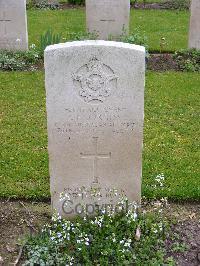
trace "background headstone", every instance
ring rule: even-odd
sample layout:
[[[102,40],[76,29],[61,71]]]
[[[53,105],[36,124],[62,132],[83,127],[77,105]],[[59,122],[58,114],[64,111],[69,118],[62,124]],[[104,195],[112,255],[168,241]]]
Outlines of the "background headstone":
[[[110,195],[115,190],[121,195],[125,195],[132,201],[140,202],[141,188],[142,150],[144,103],[144,83],[145,61],[145,51],[144,47],[122,43],[103,41],[85,41],[60,44],[47,47],[45,51],[45,76],[46,82],[49,152],[49,158],[51,185],[52,207],[63,215],[67,213],[63,211],[61,201],[59,201],[60,193],[64,192],[70,195],[71,204],[70,209],[75,214],[75,207],[80,203],[78,198],[81,189],[83,203],[92,204],[97,201],[100,205],[109,204],[115,200]],[[95,199],[88,193],[94,189],[101,190],[101,198]]]
[[[26,5],[26,0],[0,0],[0,49],[15,50],[27,50],[28,48],[28,41],[27,26]]]
[[[130,0],[86,0],[86,18],[87,30],[92,33],[94,32],[98,34],[98,39],[107,40],[112,36],[113,39],[118,39],[120,35],[126,32],[128,35],[129,29],[130,4]]]
[[[200,49],[200,0],[192,0],[191,5],[191,12],[190,23],[189,40],[189,48],[193,48]]]

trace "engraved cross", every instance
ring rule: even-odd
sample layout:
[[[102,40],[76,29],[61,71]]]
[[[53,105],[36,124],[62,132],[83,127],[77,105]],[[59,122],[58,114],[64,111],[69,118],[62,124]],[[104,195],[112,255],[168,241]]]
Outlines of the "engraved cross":
[[[94,153],[81,153],[81,158],[86,159],[92,159],[93,161],[93,184],[98,184],[98,180],[99,178],[97,174],[97,165],[98,159],[107,159],[111,158],[111,152],[110,152],[106,154],[102,153],[98,153],[98,137],[93,137],[94,149]]]
[[[7,19],[6,18],[6,13],[7,12],[3,11],[3,18],[1,19],[0,17],[0,23],[1,21],[4,26],[4,34],[6,35],[7,34],[6,23],[7,22],[11,22],[11,20]],[[0,24],[1,26],[1,22]]]

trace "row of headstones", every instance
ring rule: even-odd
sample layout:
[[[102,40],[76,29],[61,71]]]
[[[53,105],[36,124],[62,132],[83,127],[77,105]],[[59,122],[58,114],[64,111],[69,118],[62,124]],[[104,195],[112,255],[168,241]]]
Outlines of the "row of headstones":
[[[128,33],[129,22],[130,6],[130,0],[103,0],[99,1],[91,0],[86,0],[86,6],[87,28],[89,32],[93,32],[97,33],[99,39],[105,40],[112,36],[114,40],[124,32]],[[27,17],[26,12],[26,0],[0,0],[0,49],[17,50],[27,50],[28,48]],[[200,0],[192,0],[191,11],[189,46],[191,48],[195,48],[200,49]]]

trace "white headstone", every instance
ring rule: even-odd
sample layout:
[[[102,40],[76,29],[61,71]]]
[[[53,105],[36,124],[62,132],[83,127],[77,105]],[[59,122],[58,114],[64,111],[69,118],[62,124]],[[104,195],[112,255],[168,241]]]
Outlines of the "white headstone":
[[[130,201],[140,202],[141,190],[142,150],[144,105],[144,84],[145,62],[145,47],[122,43],[103,41],[85,41],[60,44],[47,47],[45,51],[45,70],[48,124],[48,142],[51,188],[52,204],[53,208],[63,215],[68,214],[76,214],[81,190],[83,203],[93,204],[97,201],[100,206],[116,201],[110,195],[117,190],[120,195],[126,195]],[[61,192],[68,193],[71,205],[64,209],[59,197]],[[101,190],[101,198],[96,199],[92,198],[90,193],[93,189]]]
[[[27,22],[26,11],[26,0],[0,0],[0,49],[15,50],[27,50],[28,48]]]
[[[193,48],[200,49],[200,0],[192,0],[191,5],[191,13],[190,24],[189,41],[189,48]]]
[[[98,39],[107,40],[111,37],[114,39],[118,39],[121,34],[127,33],[128,35],[129,27],[130,5],[130,0],[86,0],[86,17],[87,31],[98,34]]]

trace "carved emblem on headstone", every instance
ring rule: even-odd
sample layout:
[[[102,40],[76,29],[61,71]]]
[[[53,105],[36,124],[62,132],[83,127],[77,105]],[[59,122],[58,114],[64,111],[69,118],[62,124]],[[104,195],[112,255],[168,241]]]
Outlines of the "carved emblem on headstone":
[[[111,95],[112,90],[116,88],[117,77],[112,69],[108,66],[103,63],[98,59],[94,56],[88,63],[79,68],[77,72],[72,75],[73,81],[74,79],[74,84],[78,94],[85,102],[90,103],[103,103],[107,97]]]

